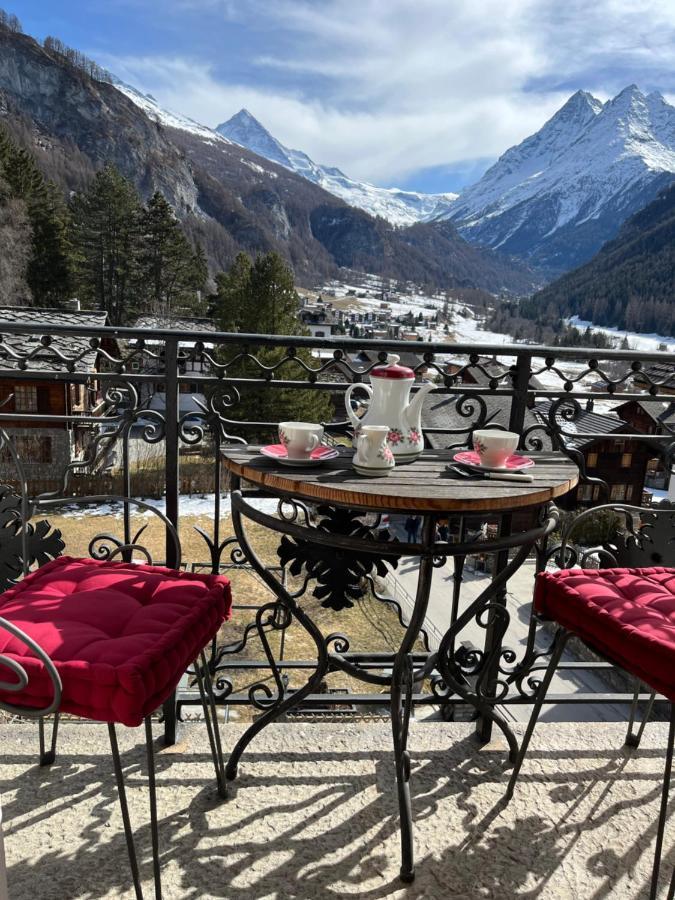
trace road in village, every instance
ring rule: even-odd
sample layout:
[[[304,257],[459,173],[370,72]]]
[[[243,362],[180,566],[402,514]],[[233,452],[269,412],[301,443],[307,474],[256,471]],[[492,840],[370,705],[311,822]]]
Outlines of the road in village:
[[[508,583],[507,600],[510,622],[504,644],[516,651],[518,658],[522,657],[527,641],[534,574],[534,560],[528,560]],[[444,568],[435,569],[426,622],[432,648],[437,647],[438,639],[434,642],[434,635],[442,635],[449,625],[453,585],[453,561],[449,558]],[[629,705],[592,703],[576,704],[563,703],[544,707],[539,721],[623,721],[628,719]],[[389,592],[402,602],[405,619],[415,596],[417,584],[418,559],[404,557],[387,581]],[[591,693],[607,692],[611,690],[605,680],[591,671],[563,671],[555,676],[550,689],[552,695],[576,692]],[[471,565],[465,565],[460,600],[460,614],[487,586],[490,577],[480,572],[473,572]],[[473,619],[458,636],[457,644],[467,643],[483,649],[485,630]],[[510,719],[518,721],[528,721],[531,707],[527,704],[502,707]],[[392,517],[389,530],[401,540],[406,540],[402,517]],[[543,649],[550,645],[551,637],[547,634],[540,637],[537,645]],[[573,661],[577,658],[566,650],[562,661]]]

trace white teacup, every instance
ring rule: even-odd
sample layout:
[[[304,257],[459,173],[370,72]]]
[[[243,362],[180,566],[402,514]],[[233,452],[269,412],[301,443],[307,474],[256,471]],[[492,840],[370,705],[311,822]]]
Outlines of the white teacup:
[[[313,451],[321,444],[324,434],[324,427],[317,424],[302,422],[284,422],[279,424],[279,440],[286,448],[288,459],[308,459]]]
[[[473,448],[480,458],[481,465],[494,468],[503,468],[509,458],[517,448],[519,440],[519,434],[512,432],[488,429],[482,429],[473,432]]]

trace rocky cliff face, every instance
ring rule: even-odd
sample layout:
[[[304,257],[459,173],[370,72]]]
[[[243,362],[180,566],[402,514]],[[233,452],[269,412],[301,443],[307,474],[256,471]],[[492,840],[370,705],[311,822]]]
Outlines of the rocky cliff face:
[[[67,190],[80,190],[94,171],[110,161],[146,196],[161,189],[191,235],[204,245],[213,269],[226,267],[239,249],[254,254],[276,249],[291,262],[301,283],[336,273],[338,266],[346,265],[397,278],[418,279],[444,287],[468,283],[477,288],[526,290],[532,281],[527,271],[489,251],[475,251],[467,264],[465,241],[455,233],[437,235],[435,241],[412,250],[405,237],[407,229],[398,229],[351,207],[304,178],[182,117],[153,114],[156,104],[130,99],[128,88],[93,79],[29,37],[0,30],[0,120],[35,153],[46,174]]]
[[[9,106],[34,122],[40,130],[62,141],[74,141],[78,148],[97,168],[108,162],[114,163],[124,175],[134,181],[146,195],[159,188],[179,212],[195,212],[197,208],[197,193],[187,161],[152,122],[138,113],[136,107],[110,84],[95,81],[76,69],[56,60],[29,37],[0,31],[0,90]]]

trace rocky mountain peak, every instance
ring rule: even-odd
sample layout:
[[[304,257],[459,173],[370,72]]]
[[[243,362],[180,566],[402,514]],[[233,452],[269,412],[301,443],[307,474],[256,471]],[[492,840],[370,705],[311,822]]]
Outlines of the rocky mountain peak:
[[[428,194],[381,187],[349,178],[340,168],[315,163],[304,151],[291,149],[281,144],[247,109],[242,109],[228,120],[217,126],[216,131],[222,136],[259,155],[279,164],[303,177],[346,202],[373,215],[381,217],[396,225],[405,226],[420,222],[429,222],[449,212],[456,195],[452,194]]]
[[[264,127],[246,108],[243,108],[228,120],[218,125],[215,129],[217,133],[234,142],[262,156],[287,168],[292,168],[288,154],[282,144],[273,137]]]
[[[465,237],[522,257],[555,273],[587,261],[605,241],[614,237],[624,219],[652,200],[667,181],[675,178],[675,110],[657,93],[646,96],[637,85],[630,85],[604,104],[587,92],[578,90],[537,132],[506,152],[477,183],[464,191],[450,213]]]

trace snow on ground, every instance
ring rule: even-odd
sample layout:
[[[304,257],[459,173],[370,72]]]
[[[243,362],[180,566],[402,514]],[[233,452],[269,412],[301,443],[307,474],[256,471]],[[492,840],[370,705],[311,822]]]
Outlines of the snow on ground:
[[[667,352],[675,352],[675,339],[654,333],[650,334],[642,334],[611,327],[598,326],[589,321],[580,319],[577,315],[567,320],[569,324],[583,331],[589,327],[595,332],[600,332],[616,340],[618,346],[626,337],[631,349],[647,352],[652,351],[658,351],[661,345],[665,345]]]
[[[215,495],[209,494],[181,495],[179,502],[179,512],[181,517],[196,516],[213,516]],[[123,503],[104,503],[94,507],[84,505],[80,506],[72,505],[65,507],[63,513],[64,517],[80,518],[95,516],[113,516],[121,519],[123,510]],[[256,509],[269,514],[277,511],[278,501],[271,498],[252,499],[246,500]],[[144,502],[163,513],[166,511],[165,499],[143,498],[134,498]],[[222,494],[221,499],[221,516],[229,516],[231,512],[230,495]],[[130,507],[134,514],[150,517],[154,515],[151,511]]]
[[[395,318],[411,313],[416,317],[421,312],[424,317],[431,318],[447,304],[450,315],[449,334],[445,334],[445,326],[424,325],[415,327],[423,341],[410,341],[410,351],[422,353],[426,342],[450,344],[447,354],[437,353],[438,360],[444,362],[466,362],[466,354],[457,354],[452,344],[484,344],[502,346],[516,343],[511,335],[484,330],[482,312],[453,296],[451,291],[429,294],[410,283],[383,280],[376,275],[367,275],[348,283],[335,280],[327,282],[320,291],[328,301],[336,300],[341,308],[363,313],[389,312]],[[626,336],[632,350],[657,352],[659,345],[666,345],[668,351],[675,351],[675,339],[656,334],[645,335],[606,327],[601,327],[573,316],[568,323],[582,330],[590,327],[592,331],[607,334],[616,348]],[[575,379],[588,368],[587,361],[595,352],[590,348],[582,349],[581,360],[558,359],[555,364],[563,376]],[[563,390],[563,380],[555,371],[545,370],[535,376],[546,390]],[[603,399],[599,396],[594,402],[594,411],[610,415],[621,402],[620,396],[612,400]],[[590,372],[577,383],[577,390],[590,390],[598,381],[598,373]],[[515,364],[515,357],[499,353],[499,361],[506,365]],[[534,359],[534,370],[543,365],[543,359]],[[603,351],[597,350],[596,355],[601,358]],[[333,352],[326,351],[326,359]],[[387,299],[382,300],[383,292]]]

